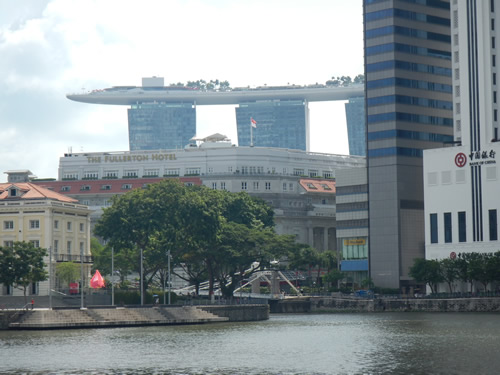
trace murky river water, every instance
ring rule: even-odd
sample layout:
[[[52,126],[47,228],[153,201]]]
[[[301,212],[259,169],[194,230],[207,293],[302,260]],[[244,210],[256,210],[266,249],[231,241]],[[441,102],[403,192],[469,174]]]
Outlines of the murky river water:
[[[272,315],[269,321],[245,323],[224,323],[206,325],[47,331],[0,331],[0,374],[161,374],[182,375],[215,374],[219,375],[240,374],[276,375],[281,374],[500,374],[500,314],[379,313],[368,314]]]

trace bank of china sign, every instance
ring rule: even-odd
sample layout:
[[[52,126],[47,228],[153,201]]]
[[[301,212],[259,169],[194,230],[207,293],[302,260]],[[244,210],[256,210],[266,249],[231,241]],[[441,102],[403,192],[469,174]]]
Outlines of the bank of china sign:
[[[475,166],[491,164],[496,164],[495,155],[496,157],[496,153],[493,149],[488,151],[479,151],[471,152],[468,156],[463,153],[456,154],[455,159],[455,165],[461,168],[467,165],[468,157],[469,159],[469,166]]]

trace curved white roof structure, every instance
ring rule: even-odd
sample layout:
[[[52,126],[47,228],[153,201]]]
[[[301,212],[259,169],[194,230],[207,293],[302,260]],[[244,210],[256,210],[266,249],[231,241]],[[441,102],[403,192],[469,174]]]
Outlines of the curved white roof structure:
[[[236,104],[253,101],[278,99],[283,100],[306,100],[310,102],[323,101],[346,100],[353,97],[364,96],[364,84],[343,87],[309,86],[296,86],[264,87],[253,89],[239,88],[228,91],[201,91],[185,87],[150,87],[120,86],[78,94],[68,94],[67,98],[74,101],[95,104],[128,105],[147,102],[151,103],[158,102],[166,103],[191,102],[197,105],[213,105]]]

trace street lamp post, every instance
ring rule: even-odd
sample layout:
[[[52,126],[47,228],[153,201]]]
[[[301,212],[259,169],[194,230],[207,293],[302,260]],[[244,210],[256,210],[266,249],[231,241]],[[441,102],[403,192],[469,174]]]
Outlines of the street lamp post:
[[[113,306],[115,305],[114,300],[114,249],[115,248],[111,247],[111,280],[112,294],[112,298],[111,305]]]
[[[171,260],[170,249],[167,253],[168,259],[168,305],[172,304],[171,303],[171,278],[170,261]]]
[[[80,259],[81,267],[81,286],[80,290],[81,298],[81,309],[84,309],[84,273],[83,260],[83,256],[84,252],[83,251],[83,247],[82,247],[80,252],[80,256],[81,260]]]
[[[52,287],[53,289],[52,282],[52,248],[53,247],[49,246],[49,309],[52,310]]]
[[[144,296],[143,273],[143,251],[141,246],[140,253],[140,282],[141,294],[140,292],[141,300],[141,306],[145,305],[144,304]]]

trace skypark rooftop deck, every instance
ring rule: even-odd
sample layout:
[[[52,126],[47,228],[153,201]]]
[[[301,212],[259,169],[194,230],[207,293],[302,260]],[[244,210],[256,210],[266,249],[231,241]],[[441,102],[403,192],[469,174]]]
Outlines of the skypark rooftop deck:
[[[364,96],[364,84],[338,87],[297,86],[263,87],[254,89],[239,88],[228,91],[202,91],[186,87],[152,87],[118,86],[106,89],[77,94],[68,94],[67,98],[74,101],[93,104],[126,105],[132,105],[138,103],[150,103],[154,102],[171,103],[185,102],[200,105],[220,105],[269,100],[305,100],[309,102],[344,100],[354,97]]]

